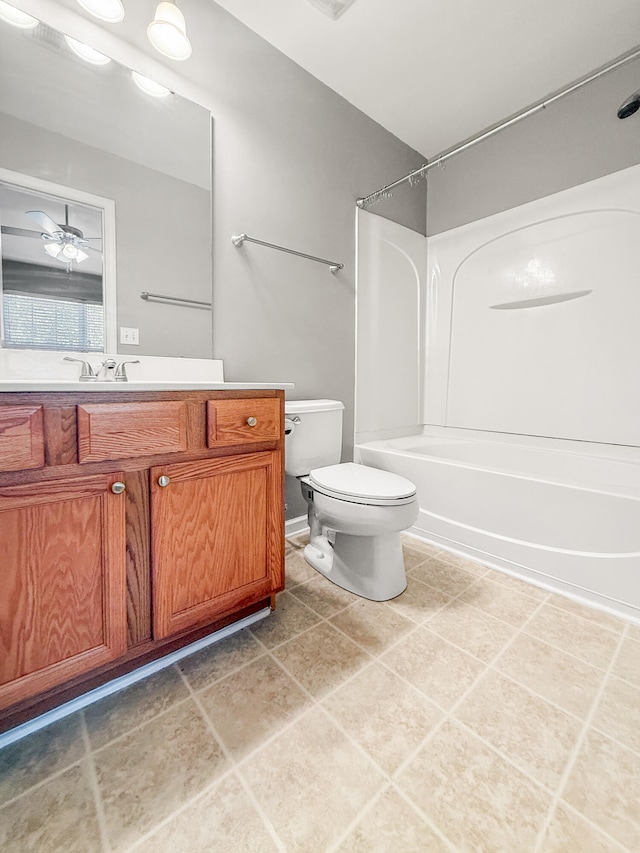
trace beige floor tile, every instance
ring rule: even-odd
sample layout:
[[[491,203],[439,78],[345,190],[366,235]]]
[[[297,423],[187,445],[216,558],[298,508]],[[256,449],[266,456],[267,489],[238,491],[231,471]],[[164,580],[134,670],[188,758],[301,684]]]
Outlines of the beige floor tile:
[[[193,690],[198,691],[231,673],[265,653],[263,646],[259,644],[248,629],[244,630],[232,635],[181,660],[177,665],[189,682]]]
[[[307,531],[287,537],[287,543],[291,545],[294,549],[303,549],[309,542],[309,531]]]
[[[507,650],[494,664],[497,669],[571,713],[585,719],[590,710],[598,690],[604,680],[604,672],[579,659],[574,657],[523,632],[518,636]]]
[[[122,851],[149,831],[165,817],[215,781],[229,767],[220,746],[214,739],[192,700],[188,700],[149,722],[141,728],[110,744],[93,755],[103,802],[108,835],[114,851]]]
[[[619,633],[624,629],[626,622],[620,618],[591,606],[576,601],[566,596],[551,593],[548,600],[549,604],[587,620],[594,622],[602,627],[606,627]]]
[[[240,760],[296,717],[310,705],[311,701],[275,661],[268,657],[258,659],[199,694],[199,699],[205,711],[226,747],[236,760]]]
[[[323,706],[342,727],[378,764],[386,773],[391,774],[402,764],[441,720],[444,714],[423,695],[382,666],[375,664],[366,669],[334,694],[323,701]]]
[[[521,627],[539,606],[540,602],[530,596],[526,596],[513,591],[505,586],[482,577],[461,593],[460,599],[466,603],[470,604],[516,627]]]
[[[631,851],[640,850],[640,763],[637,755],[594,730],[589,730],[563,793],[563,798],[578,811]]]
[[[347,837],[338,848],[339,853],[410,853],[447,853],[450,849],[440,838],[406,802],[398,793],[391,789],[385,792],[364,815],[355,828]]]
[[[426,585],[411,575],[407,575],[407,587],[403,593],[387,602],[390,607],[402,615],[420,624],[432,616],[451,600],[451,595],[442,591]]]
[[[180,676],[174,667],[168,667],[116,693],[106,697],[87,707],[84,712],[92,749],[100,748],[110,741],[124,734],[136,726],[146,722],[175,704],[186,699],[189,693]]]
[[[408,572],[427,560],[432,558],[433,556],[430,552],[414,546],[413,543],[409,544],[404,543],[402,548],[404,560],[405,570]]]
[[[640,625],[632,623],[628,623],[628,637],[637,641],[640,641]]]
[[[611,661],[619,640],[617,633],[545,603],[525,628],[526,632],[599,668],[606,669]]]
[[[359,600],[330,619],[331,623],[372,654],[379,654],[403,635],[416,627],[414,622],[406,618],[391,608],[384,602],[376,602],[363,599]]]
[[[312,853],[323,850],[343,833],[369,800],[381,789],[384,778],[375,767],[335,726],[320,709],[314,708],[284,733],[248,759],[242,766],[242,773],[287,850]]]
[[[623,641],[613,668],[613,673],[617,676],[626,680],[640,687],[640,643],[630,637],[626,637]]]
[[[429,619],[427,628],[483,661],[488,663],[498,654],[513,637],[517,629],[483,611],[469,605],[455,598],[449,605]]]
[[[278,647],[273,653],[282,666],[310,693],[317,699],[332,691],[362,668],[371,658],[365,651],[329,624],[323,622],[304,634]]]
[[[268,648],[272,648],[279,644],[288,640],[320,621],[320,617],[304,605],[290,593],[285,591],[278,595],[276,609],[266,618],[250,627],[250,631]]]
[[[488,567],[479,562],[469,559],[464,556],[445,549],[440,552],[437,556],[442,560],[477,576],[482,576],[488,571]]]
[[[81,730],[81,714],[77,713],[52,724],[0,750],[0,804],[21,794],[29,788],[45,779],[50,775],[78,761],[85,756],[86,751]]]
[[[582,727],[581,723],[543,700],[533,695],[523,687],[495,672],[488,672],[459,707],[455,710],[455,717],[467,725],[523,770],[552,790],[556,790],[576,743]]]
[[[624,849],[614,841],[606,836],[570,809],[561,805],[557,809],[541,844],[541,853],[571,853],[575,851],[581,853],[625,853]]]
[[[516,853],[533,851],[536,839],[550,804],[550,798],[518,771],[471,734],[452,723],[445,723],[398,778],[397,784],[403,791],[450,840],[458,851]]]
[[[81,765],[75,765],[62,774],[27,793],[0,810],[0,849],[5,853],[92,853],[99,853],[102,848],[93,795],[90,787],[85,759]]]
[[[438,545],[421,540],[405,534],[404,533],[401,537],[403,549],[406,547],[416,551],[422,552],[431,557],[441,554],[442,548]]]
[[[135,848],[136,853],[273,853],[278,849],[248,796],[235,776],[231,775],[223,780],[207,794],[199,799],[162,827],[141,845]]]
[[[477,575],[459,568],[435,556],[411,571],[411,576],[451,596],[456,596],[477,580]]]
[[[640,688],[611,675],[607,682],[592,721],[593,726],[613,738],[617,739],[627,747],[640,753]]]
[[[548,591],[524,580],[513,576],[505,572],[494,570],[489,570],[484,576],[486,580],[491,580],[515,592],[532,597],[539,601],[547,599],[549,595]]]
[[[485,668],[484,664],[439,637],[426,628],[419,628],[393,649],[381,657],[381,661],[409,682],[442,708],[449,709],[472,684]]]
[[[291,548],[285,555],[285,584],[287,589],[291,589],[301,584],[318,577],[318,572],[309,565],[300,551]]]
[[[328,618],[351,604],[358,601],[359,597],[343,589],[314,571],[313,579],[292,589],[292,594],[300,601],[322,617]]]

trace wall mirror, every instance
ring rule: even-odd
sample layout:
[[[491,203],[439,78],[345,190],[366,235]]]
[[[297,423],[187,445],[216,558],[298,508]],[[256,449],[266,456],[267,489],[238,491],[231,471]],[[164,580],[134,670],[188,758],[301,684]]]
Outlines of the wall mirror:
[[[30,30],[20,30],[0,21],[0,237],[3,344],[13,348],[72,349],[207,358],[212,356],[212,264],[211,195],[211,114],[202,107],[157,86],[101,54],[90,62],[78,55],[77,43],[42,23]],[[51,316],[29,342],[25,306],[28,302],[37,312],[67,312],[63,325],[78,321],[78,328],[59,332],[59,343],[54,343]],[[204,305],[140,298],[144,291],[195,301]],[[122,344],[122,328],[139,330],[139,345]],[[102,331],[94,324],[99,313],[104,317]],[[81,328],[91,318],[94,329]]]

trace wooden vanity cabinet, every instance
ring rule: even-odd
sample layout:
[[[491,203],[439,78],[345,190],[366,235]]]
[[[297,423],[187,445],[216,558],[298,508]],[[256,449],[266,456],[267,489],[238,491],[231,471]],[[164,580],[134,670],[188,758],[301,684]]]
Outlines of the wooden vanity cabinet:
[[[283,391],[83,392],[5,393],[0,396],[0,732],[241,617],[273,603],[284,584]]]

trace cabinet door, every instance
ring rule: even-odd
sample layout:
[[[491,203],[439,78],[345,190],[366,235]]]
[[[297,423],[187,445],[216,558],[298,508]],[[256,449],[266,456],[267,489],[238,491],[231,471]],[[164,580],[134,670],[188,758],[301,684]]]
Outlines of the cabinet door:
[[[264,452],[158,467],[151,470],[151,503],[154,634],[158,639],[208,623],[217,617],[266,597],[283,587],[283,523],[282,456],[280,452]]]
[[[26,485],[0,487],[0,707],[7,707],[118,657],[126,651],[125,508],[124,495],[112,493],[111,486],[123,475],[107,474]]]

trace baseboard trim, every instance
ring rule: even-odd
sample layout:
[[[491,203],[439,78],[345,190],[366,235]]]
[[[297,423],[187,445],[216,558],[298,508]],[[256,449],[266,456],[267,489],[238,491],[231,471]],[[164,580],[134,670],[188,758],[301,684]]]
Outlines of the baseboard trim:
[[[308,530],[308,519],[306,515],[302,515],[285,521],[285,537],[293,536]]]

